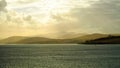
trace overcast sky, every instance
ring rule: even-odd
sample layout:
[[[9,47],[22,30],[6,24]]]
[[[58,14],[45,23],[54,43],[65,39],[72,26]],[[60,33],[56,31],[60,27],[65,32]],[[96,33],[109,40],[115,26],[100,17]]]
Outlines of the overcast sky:
[[[44,35],[53,34],[53,33],[57,35],[65,33],[87,33],[120,33],[120,1],[118,0],[6,0],[6,2],[1,1],[0,4],[0,35],[3,37],[18,35],[26,36],[31,35]],[[4,4],[7,3],[7,5]]]

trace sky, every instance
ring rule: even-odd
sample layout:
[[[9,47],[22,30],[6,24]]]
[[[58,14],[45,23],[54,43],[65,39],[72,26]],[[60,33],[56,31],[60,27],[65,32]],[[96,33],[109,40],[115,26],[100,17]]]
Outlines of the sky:
[[[0,33],[1,37],[18,36],[41,36],[52,37],[56,35],[57,36],[64,34],[75,33],[99,33],[116,34],[120,34],[120,1],[118,0],[3,0],[5,1],[0,0]]]

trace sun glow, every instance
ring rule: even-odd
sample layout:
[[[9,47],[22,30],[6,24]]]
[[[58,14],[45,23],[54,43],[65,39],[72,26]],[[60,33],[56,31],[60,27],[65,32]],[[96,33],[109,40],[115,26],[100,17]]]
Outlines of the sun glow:
[[[41,23],[45,23],[45,24],[49,22],[53,22],[53,16],[56,15],[63,15],[71,13],[71,9],[72,10],[77,7],[78,8],[85,8],[90,6],[91,4],[92,3],[88,0],[35,0],[37,1],[30,0],[32,1],[28,0],[18,1],[19,0],[14,0],[14,3],[9,0],[7,0],[9,3],[7,7],[8,8],[15,10],[16,12],[20,12],[21,13],[31,15],[34,19],[35,17],[37,21]]]
[[[45,13],[63,13],[68,11],[70,9],[66,8],[67,6],[66,7],[67,2],[63,0],[43,0],[41,6],[41,7]]]

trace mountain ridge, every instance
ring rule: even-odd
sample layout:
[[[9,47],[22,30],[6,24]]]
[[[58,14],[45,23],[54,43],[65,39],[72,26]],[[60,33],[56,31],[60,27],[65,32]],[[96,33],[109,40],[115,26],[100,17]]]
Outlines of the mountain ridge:
[[[96,43],[92,41],[98,40],[99,41],[95,42],[99,44],[100,42],[101,41],[97,39],[101,39],[105,41],[106,38],[106,41],[111,39],[111,42],[112,44],[114,40],[114,43],[115,41],[114,39],[112,42],[112,39],[111,38],[112,38],[116,39],[116,40],[119,44],[120,40],[120,35],[118,34],[119,35],[115,34],[112,35],[108,34],[100,34],[96,33],[94,34],[90,34],[82,36],[74,37],[75,38],[62,39],[58,38],[58,39],[49,38],[41,37],[33,37],[19,36],[14,36],[10,37],[0,40],[0,44],[62,44],[67,43],[65,44],[70,43],[74,43],[79,44],[77,43],[82,43],[86,44],[91,42],[92,43]],[[107,37],[111,37],[110,38],[109,38]]]

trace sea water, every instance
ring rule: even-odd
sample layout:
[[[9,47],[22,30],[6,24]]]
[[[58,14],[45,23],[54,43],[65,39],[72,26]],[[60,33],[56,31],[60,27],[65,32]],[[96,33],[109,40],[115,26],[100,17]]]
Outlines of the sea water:
[[[120,45],[118,44],[94,44],[90,45],[80,44],[27,44],[15,45],[10,44],[12,45],[0,45],[0,68],[120,68]]]

